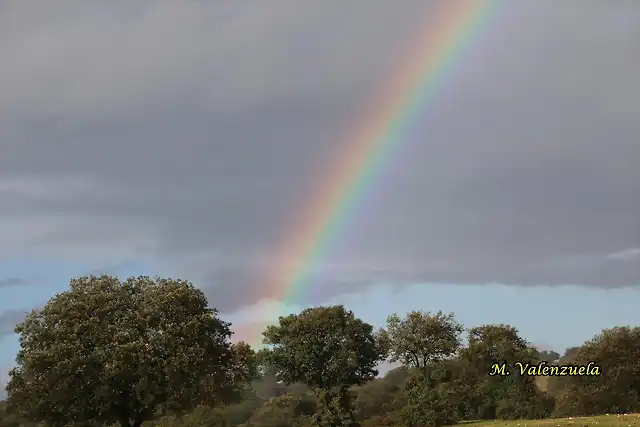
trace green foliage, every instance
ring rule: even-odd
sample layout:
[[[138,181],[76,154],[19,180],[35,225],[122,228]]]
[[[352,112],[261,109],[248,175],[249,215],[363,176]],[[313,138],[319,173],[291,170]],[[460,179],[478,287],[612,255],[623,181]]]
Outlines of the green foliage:
[[[241,401],[237,403],[220,407],[216,407],[214,413],[218,420],[221,420],[217,422],[223,422],[230,426],[237,426],[248,422],[258,408],[260,408],[263,403],[255,394],[253,390],[246,393]]]
[[[537,351],[510,325],[485,325],[469,329],[468,345],[461,349],[462,326],[455,321],[453,314],[412,312],[403,319],[394,314],[378,333],[342,306],[318,307],[280,318],[278,324],[269,327],[262,333],[267,347],[256,353],[245,342],[231,344],[229,324],[218,319],[216,310],[209,309],[203,294],[186,281],[141,277],[123,281],[107,276],[73,279],[70,290],[54,297],[42,310],[31,312],[17,328],[21,347],[8,385],[9,405],[0,403],[0,427],[31,427],[35,425],[103,427],[107,425],[179,427],[357,427],[438,427],[472,419],[540,419],[550,415],[567,416],[640,411],[640,327],[619,327],[603,331],[582,346],[568,349],[562,357],[554,351]],[[512,365],[517,361],[534,365],[542,361],[550,364],[599,365],[601,376],[548,377],[542,392],[540,378],[521,374]],[[404,364],[377,379],[376,364],[386,358]],[[512,375],[488,375],[493,364],[505,364]]]
[[[297,427],[309,424],[312,416],[317,411],[317,404],[313,396],[309,394],[288,394],[271,399],[255,412],[249,421],[249,425],[256,427]]]
[[[379,332],[379,340],[389,351],[389,362],[401,362],[403,365],[423,369],[431,362],[444,359],[453,355],[458,351],[461,345],[461,336],[463,328],[455,319],[453,313],[445,314],[440,311],[435,314],[426,313],[421,311],[411,311],[403,320],[396,314],[388,316],[386,328]]]
[[[288,383],[301,382],[312,388],[326,389],[343,386],[358,385],[374,378],[378,373],[375,367],[381,357],[380,350],[374,338],[372,326],[356,318],[352,312],[340,305],[307,309],[298,314],[279,318],[279,325],[271,325],[263,332],[264,342],[272,347],[263,356],[269,365],[274,366],[277,370],[278,379]]]
[[[174,416],[166,416],[154,421],[153,427],[199,427],[203,426],[212,427],[229,427],[233,425],[228,422],[221,409],[202,406],[198,406],[188,413],[180,417]]]
[[[458,420],[456,416],[457,412],[454,407],[455,401],[451,398],[452,390],[438,387],[441,384],[444,377],[444,371],[441,364],[432,363],[420,372],[415,375],[406,385],[407,394],[408,400],[407,404],[400,412],[399,420],[404,427],[437,427],[455,424]],[[426,370],[429,374],[423,374]]]
[[[71,289],[52,298],[42,310],[31,312],[15,330],[20,336],[20,348],[7,390],[9,403],[18,415],[55,426],[71,424],[119,423],[123,426],[137,426],[161,412],[184,412],[201,403],[214,405],[235,399],[238,382],[252,376],[252,352],[244,345],[230,346],[229,324],[220,320],[215,309],[208,308],[205,296],[188,281],[144,277],[130,278],[121,283],[115,276],[82,277],[71,281]]]
[[[508,385],[504,393],[498,395],[495,401],[495,414],[496,418],[505,420],[522,419],[540,419],[549,417],[553,410],[554,399],[539,390],[531,377],[514,375],[509,378],[504,380]]]
[[[567,399],[568,394],[564,388],[568,387],[567,383],[563,378],[557,377],[548,377],[546,383],[545,391],[556,399],[565,402],[565,404],[559,405],[556,409],[554,413],[563,413],[569,410]],[[574,363],[574,359],[582,347],[576,346],[578,347],[571,347],[566,349],[564,354],[556,361],[551,364],[555,365],[569,365]],[[571,409],[569,414],[577,414],[583,412],[576,409]]]
[[[406,381],[410,378],[412,374],[411,369],[402,366],[389,370],[384,376],[384,381],[394,387],[399,388],[404,388]]]
[[[581,347],[577,346],[578,347],[571,347],[566,349],[564,355],[558,360],[562,363],[568,363],[576,356],[579,351]]]
[[[362,421],[374,416],[380,415],[400,409],[406,404],[402,391],[404,382],[399,386],[390,381],[385,377],[384,379],[376,379],[358,388],[356,392],[355,406],[358,420]]]
[[[436,386],[440,392],[445,394],[452,404],[451,410],[455,419],[474,419],[478,418],[478,407],[483,404],[484,397],[478,387],[481,382],[478,380],[484,378],[485,372],[478,372],[472,369],[468,363],[458,358],[441,361],[437,367],[440,372],[440,383]]]
[[[486,419],[499,418],[504,419],[527,418],[541,418],[550,414],[549,401],[538,388],[533,377],[514,372],[509,376],[488,376],[489,368],[495,364],[505,364],[511,368],[516,361],[533,364],[537,363],[539,354],[527,341],[520,337],[517,329],[507,325],[486,325],[473,328],[469,331],[468,345],[461,353],[461,361],[466,367],[467,384],[475,382],[476,395],[471,398],[475,413],[467,414],[473,418]]]
[[[9,413],[6,402],[0,401],[0,427],[36,427],[36,424],[28,422],[25,420],[20,418],[15,414]]]
[[[263,332],[264,342],[271,348],[260,355],[263,365],[275,368],[278,379],[288,383],[301,382],[310,387],[318,400],[319,405],[315,420],[318,424],[330,426],[345,425],[355,425],[355,418],[348,387],[365,383],[377,375],[376,364],[383,358],[383,351],[374,336],[372,326],[355,317],[352,312],[339,305],[307,309],[298,314],[279,318],[279,325],[270,326]]]
[[[227,403],[241,400],[246,393],[250,388],[251,382],[259,377],[257,361],[257,356],[255,352],[247,343],[241,341],[230,345],[231,363],[229,368],[232,375],[231,380],[226,388],[227,394],[226,398],[222,403]]]
[[[640,411],[640,327],[618,327],[604,330],[573,353],[570,362],[577,365],[586,365],[590,362],[597,363],[601,369],[601,374],[597,376],[568,376],[556,378],[554,382],[559,386],[560,390],[557,397],[556,414],[560,416],[564,414],[571,415],[590,415],[609,412],[616,413],[626,413]]]
[[[334,427],[338,426],[347,427],[354,427],[359,425],[356,419],[356,415],[353,405],[353,394],[345,387],[336,387],[325,389],[316,389],[314,390],[318,403],[318,407],[313,417],[314,425],[321,427]]]
[[[399,419],[400,416],[398,411],[393,411],[380,415],[376,415],[363,421],[362,427],[394,427],[398,426],[400,422]]]
[[[472,360],[476,368],[487,370],[492,364],[505,362],[512,363],[516,361],[535,361],[536,351],[531,347],[527,341],[520,337],[516,328],[508,325],[492,325],[494,324],[471,328],[468,334],[468,345],[463,352],[463,359]]]

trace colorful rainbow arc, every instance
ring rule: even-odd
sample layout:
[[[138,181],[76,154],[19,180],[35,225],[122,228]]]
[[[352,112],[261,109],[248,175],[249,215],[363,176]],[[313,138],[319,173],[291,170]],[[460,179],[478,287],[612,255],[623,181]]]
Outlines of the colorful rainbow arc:
[[[499,4],[500,0],[444,0],[435,20],[430,18],[413,41],[406,61],[401,64],[360,120],[348,132],[343,144],[345,148],[317,181],[317,187],[304,211],[287,236],[277,264],[266,279],[264,286],[270,298],[292,302],[306,289],[313,275],[314,268],[331,247],[348,224],[358,205],[369,189],[375,185],[375,179],[395,150],[406,141],[405,132],[418,118],[425,120],[421,113],[435,101],[438,90],[463,55],[487,27]]]

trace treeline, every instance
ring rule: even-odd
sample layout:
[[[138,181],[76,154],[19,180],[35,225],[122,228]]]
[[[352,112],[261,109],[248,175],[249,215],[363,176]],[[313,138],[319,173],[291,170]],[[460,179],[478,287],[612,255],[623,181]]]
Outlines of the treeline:
[[[384,327],[377,330],[342,306],[316,307],[283,317],[263,332],[265,348],[253,349],[245,343],[231,344],[231,324],[220,319],[201,291],[187,281],[144,277],[121,280],[108,276],[72,279],[70,290],[53,297],[42,310],[32,312],[16,327],[21,347],[7,387],[8,401],[0,407],[0,426],[36,425],[65,426],[148,426],[343,427],[436,427],[476,419],[532,419],[640,411],[640,327],[620,327],[603,330],[590,341],[561,354],[551,351],[539,352],[510,325],[483,325],[465,329],[451,313],[411,312],[403,316],[390,315]],[[384,360],[401,365],[379,379],[376,366]]]

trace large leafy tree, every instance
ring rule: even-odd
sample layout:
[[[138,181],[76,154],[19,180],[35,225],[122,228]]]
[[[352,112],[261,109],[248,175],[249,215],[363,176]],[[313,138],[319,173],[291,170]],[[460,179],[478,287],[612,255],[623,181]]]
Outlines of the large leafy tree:
[[[389,316],[387,320],[386,329],[382,329],[379,333],[380,340],[387,344],[389,352],[389,361],[401,363],[405,366],[426,370],[431,363],[454,355],[459,349],[461,345],[461,335],[464,327],[456,321],[453,313],[445,314],[440,311],[434,314],[421,311],[412,311],[407,314],[405,318],[401,318],[396,314]]]
[[[550,414],[551,409],[549,401],[538,388],[534,376],[522,375],[512,366],[516,362],[520,362],[534,364],[538,362],[538,352],[524,339],[520,336],[517,329],[509,325],[492,324],[469,329],[468,346],[461,352],[462,376],[463,382],[468,385],[473,383],[475,392],[473,396],[469,396],[474,418],[502,418],[506,419],[525,418],[541,418]],[[505,364],[506,371],[510,371],[511,375],[488,375],[495,364],[500,365]]]
[[[405,426],[438,426],[449,423],[454,423],[453,408],[448,399],[449,394],[436,389],[436,385],[444,380],[443,360],[455,355],[461,347],[461,335],[464,327],[456,321],[453,313],[447,314],[440,311],[434,314],[422,311],[411,311],[403,318],[395,314],[388,317],[386,327],[378,332],[378,338],[388,351],[389,361],[401,363],[407,370],[413,374],[410,380],[404,384],[406,401],[399,413],[399,422]]]
[[[514,362],[522,360],[527,361],[537,356],[536,350],[524,339],[519,334],[518,330],[512,326],[501,324],[490,324],[472,328],[468,332],[468,346],[462,351],[462,358],[471,362],[479,369],[484,370],[488,372],[490,367],[494,364],[499,364],[506,363],[510,365]]]
[[[82,276],[71,281],[70,289],[52,298],[42,310],[33,310],[15,330],[20,336],[20,349],[7,388],[9,405],[19,414],[36,421],[45,421],[50,425],[119,423],[122,427],[139,426],[160,412],[181,412],[203,403],[212,405],[233,399],[239,382],[251,376],[252,351],[244,345],[231,347],[229,324],[219,319],[215,309],[208,308],[207,298],[188,281],[144,277],[130,278],[122,282],[114,276]]]
[[[609,329],[605,329],[581,347],[572,350],[569,364],[587,367],[590,362],[597,364],[601,370],[599,375],[557,377],[552,380],[558,390],[556,413],[560,415],[590,415],[609,412],[614,413],[627,413],[640,411],[640,327],[616,327]]]
[[[372,326],[355,317],[353,313],[340,305],[306,309],[299,314],[279,318],[279,324],[270,326],[263,332],[264,342],[270,349],[264,353],[265,363],[275,368],[279,380],[289,383],[299,382],[308,385],[314,392],[319,403],[315,418],[318,424],[328,426],[343,426],[356,425],[349,387],[362,384],[374,378],[378,372],[375,368],[384,355],[374,335]]]

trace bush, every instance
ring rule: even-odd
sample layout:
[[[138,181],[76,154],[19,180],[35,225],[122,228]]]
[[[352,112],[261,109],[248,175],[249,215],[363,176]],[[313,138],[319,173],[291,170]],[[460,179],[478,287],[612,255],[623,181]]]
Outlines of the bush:
[[[554,398],[538,390],[531,377],[522,377],[510,387],[507,390],[506,395],[497,401],[496,408],[496,418],[505,420],[524,419],[540,419],[549,417],[553,410],[555,402]]]
[[[298,427],[310,424],[310,417],[315,413],[317,406],[315,400],[312,396],[305,394],[298,394],[296,395],[288,394],[271,399],[255,412],[248,423],[252,426],[259,427]]]
[[[229,427],[230,425],[222,415],[221,408],[198,407],[189,413],[181,417],[171,416],[165,416],[157,420],[146,423],[149,427],[153,426],[158,427]]]
[[[405,406],[406,402],[402,398],[402,388],[388,382],[384,379],[376,379],[358,388],[356,392],[356,398],[354,403],[357,419],[361,421],[397,410]]]
[[[408,401],[406,406],[400,412],[399,420],[401,424],[407,427],[438,427],[456,424],[458,420],[455,408],[456,403],[452,393],[445,391],[438,390],[437,385],[437,377],[439,372],[435,371],[435,376],[431,377],[423,375],[418,375],[407,383],[407,395]]]
[[[362,427],[396,427],[399,422],[399,411],[394,411],[381,415],[377,415],[367,419],[362,422]]]
[[[558,378],[555,382],[555,388],[558,396],[555,414],[569,416],[593,415],[604,413],[630,413],[640,411],[640,327],[618,327],[606,329],[579,348],[574,350],[570,362],[574,365],[586,365],[596,363],[600,368],[600,375],[568,376]]]
[[[553,417],[566,417],[576,415],[590,415],[595,414],[595,406],[593,401],[593,397],[578,387],[572,385],[563,389],[557,394],[555,407],[553,413]]]

